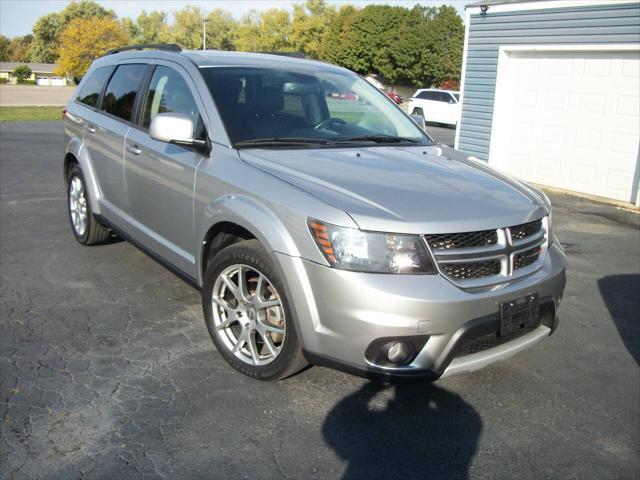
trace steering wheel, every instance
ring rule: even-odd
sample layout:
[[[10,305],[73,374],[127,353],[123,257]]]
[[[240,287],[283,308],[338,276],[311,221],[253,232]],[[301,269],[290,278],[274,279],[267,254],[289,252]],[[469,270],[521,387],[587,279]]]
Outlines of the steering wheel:
[[[330,118],[323,121],[322,121],[314,127],[314,130],[322,130],[334,124],[343,125],[345,125],[347,122],[339,118]]]

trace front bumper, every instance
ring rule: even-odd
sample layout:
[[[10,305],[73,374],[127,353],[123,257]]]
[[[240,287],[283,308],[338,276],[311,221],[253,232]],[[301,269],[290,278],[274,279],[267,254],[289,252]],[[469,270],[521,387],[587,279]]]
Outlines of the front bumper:
[[[328,366],[364,376],[425,377],[432,379],[477,369],[506,358],[534,344],[551,333],[557,325],[556,313],[565,285],[565,256],[557,240],[549,249],[542,267],[530,275],[504,284],[470,290],[461,289],[440,275],[395,275],[348,272],[327,267],[299,258],[275,254],[288,282],[288,296],[297,321],[296,326],[305,355],[311,363]],[[533,294],[539,294],[542,309],[551,317],[534,330],[511,341],[478,353],[455,357],[459,347],[470,338],[498,331],[500,303]],[[400,337],[416,339],[421,348],[410,364],[399,366],[377,364],[364,356],[368,348],[375,340]]]

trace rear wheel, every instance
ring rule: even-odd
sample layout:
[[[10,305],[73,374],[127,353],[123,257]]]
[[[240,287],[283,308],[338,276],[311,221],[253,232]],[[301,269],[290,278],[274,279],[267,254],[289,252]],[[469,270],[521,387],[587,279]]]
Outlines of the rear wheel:
[[[234,368],[244,374],[262,380],[283,379],[298,372],[307,365],[302,354],[282,281],[273,267],[272,260],[256,240],[247,240],[224,248],[209,263],[203,285],[203,307],[206,324],[213,341],[223,358]]]
[[[99,224],[93,215],[90,205],[84,177],[80,168],[76,163],[69,170],[67,181],[67,203],[70,222],[74,236],[79,243],[87,246],[99,244],[104,242],[109,238],[111,233],[109,229]]]

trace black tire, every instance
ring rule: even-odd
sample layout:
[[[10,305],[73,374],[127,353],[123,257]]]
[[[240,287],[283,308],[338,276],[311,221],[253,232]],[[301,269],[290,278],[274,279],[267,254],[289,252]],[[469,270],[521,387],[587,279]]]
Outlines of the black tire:
[[[111,231],[107,228],[97,222],[92,212],[86,187],[84,176],[78,164],[73,164],[69,170],[67,177],[67,207],[70,224],[74,238],[81,244],[86,246],[97,245],[105,242],[111,237]],[[74,179],[78,179],[81,183],[84,189],[84,193],[86,204],[86,226],[83,232],[79,232],[74,224],[71,209],[71,203],[70,201],[71,191]]]
[[[236,370],[248,376],[261,380],[277,380],[286,378],[297,373],[308,365],[301,350],[294,322],[283,282],[273,265],[273,261],[257,240],[245,240],[231,245],[223,249],[210,260],[205,274],[202,292],[203,311],[207,328],[214,343],[221,356]],[[215,328],[212,299],[214,286],[217,278],[226,269],[234,265],[246,265],[262,273],[277,291],[284,314],[284,321],[286,325],[286,333],[280,352],[271,363],[264,365],[251,365],[237,358],[218,336]]]

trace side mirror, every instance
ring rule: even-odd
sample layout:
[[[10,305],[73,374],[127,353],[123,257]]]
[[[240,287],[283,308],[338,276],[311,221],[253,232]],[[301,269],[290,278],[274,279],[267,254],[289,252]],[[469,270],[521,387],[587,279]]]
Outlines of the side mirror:
[[[426,124],[425,126],[425,121],[423,116],[418,114],[410,114],[410,118],[422,129],[425,130]]]
[[[205,140],[194,139],[194,128],[192,120],[188,115],[181,113],[159,113],[152,119],[149,131],[150,137],[159,141],[194,147],[207,153],[209,141]]]

